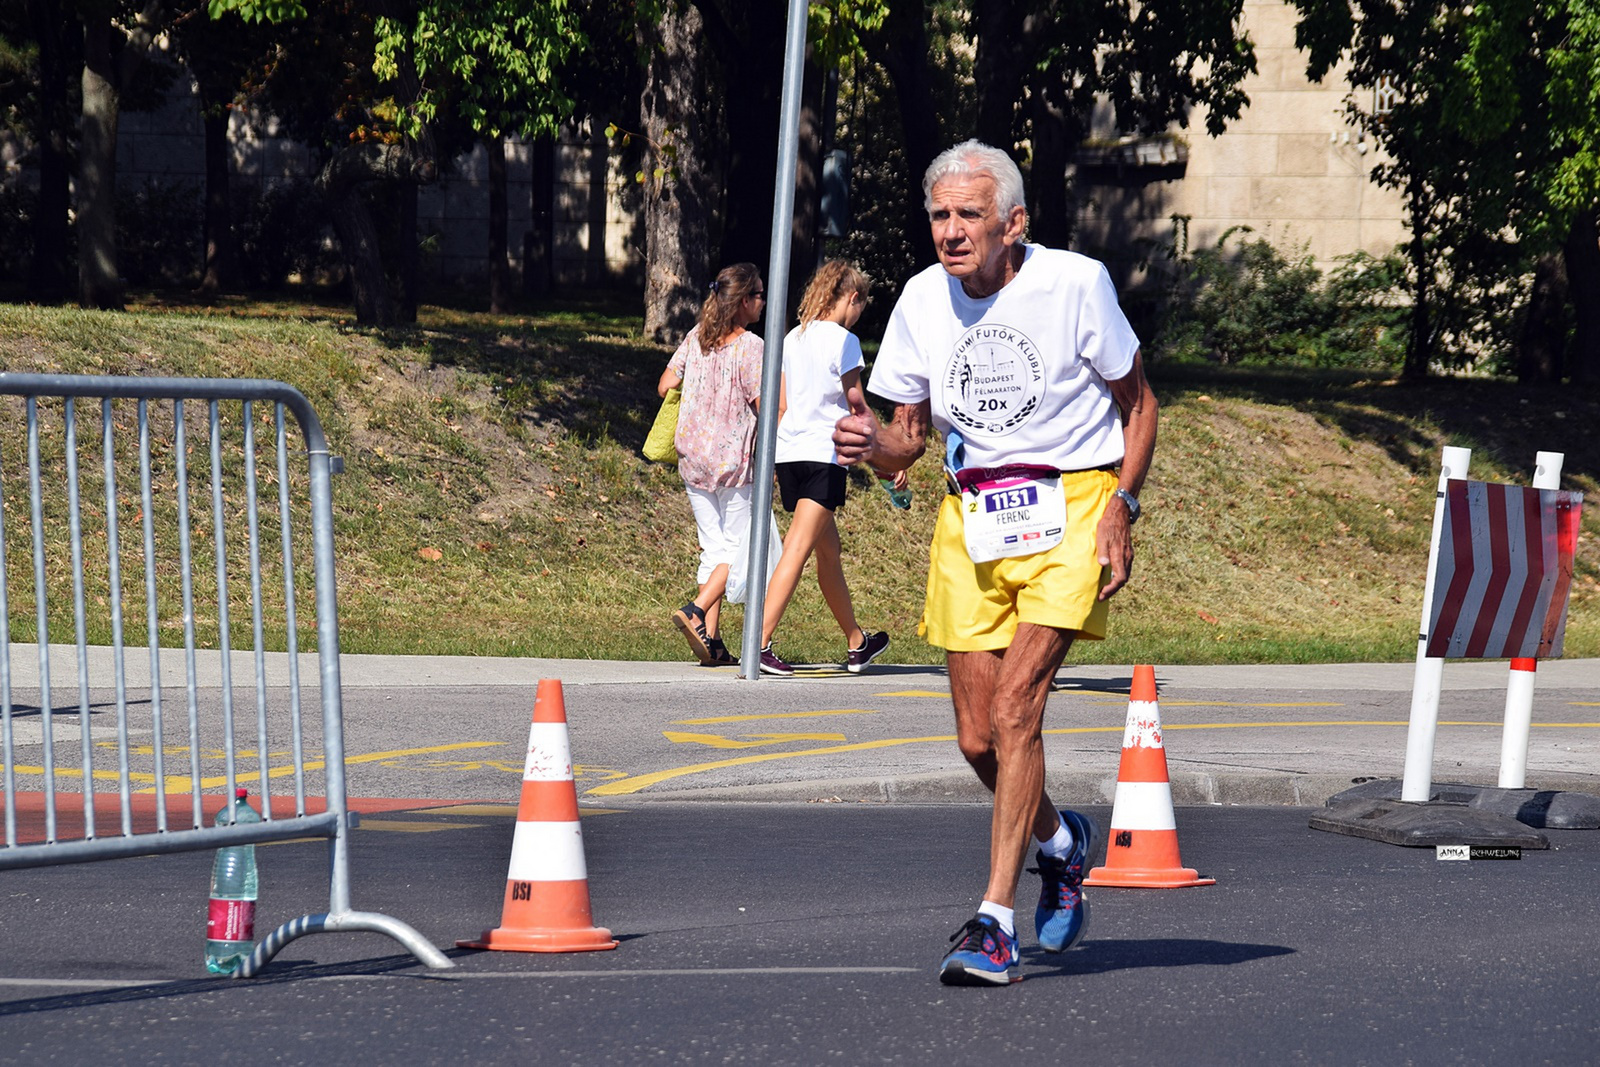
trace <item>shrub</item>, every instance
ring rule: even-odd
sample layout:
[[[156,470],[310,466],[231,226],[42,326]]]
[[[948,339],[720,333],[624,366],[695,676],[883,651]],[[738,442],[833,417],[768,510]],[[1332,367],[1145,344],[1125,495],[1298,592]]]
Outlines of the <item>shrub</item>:
[[[1239,364],[1327,367],[1385,368],[1399,366],[1405,351],[1404,263],[1394,255],[1378,259],[1362,252],[1341,257],[1334,269],[1324,276],[1303,245],[1289,258],[1264,239],[1243,239],[1234,250],[1227,246],[1231,237],[1252,232],[1246,226],[1227,230],[1215,245],[1186,256],[1180,248],[1172,253],[1163,312],[1153,348],[1159,357]]]
[[[257,197],[234,197],[235,268],[240,286],[247,288],[279,289],[293,274],[309,278],[318,277],[336,262],[337,257],[326,250],[326,235],[330,224],[323,199],[308,180],[274,185]]]
[[[161,183],[148,179],[140,188],[118,191],[117,202],[118,262],[120,272],[128,284],[135,286],[169,286],[194,284],[198,279],[203,260],[202,231],[202,200],[199,186],[192,182]]]
[[[6,249],[4,260],[0,265],[0,276],[9,281],[26,281],[33,250],[34,237],[32,230],[38,199],[36,191],[18,182],[0,184],[0,248]]]

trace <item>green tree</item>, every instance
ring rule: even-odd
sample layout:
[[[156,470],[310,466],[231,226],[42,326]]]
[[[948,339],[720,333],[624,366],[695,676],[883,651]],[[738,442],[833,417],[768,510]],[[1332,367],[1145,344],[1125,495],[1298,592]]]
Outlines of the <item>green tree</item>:
[[[1437,358],[1462,363],[1485,349],[1541,351],[1534,341],[1559,303],[1569,308],[1575,325],[1571,339],[1557,337],[1547,358],[1523,359],[1519,368],[1524,378],[1594,383],[1600,375],[1600,250],[1595,217],[1600,204],[1600,130],[1594,120],[1600,100],[1600,9],[1590,0],[1494,0],[1481,4],[1415,3],[1396,6],[1377,0],[1293,0],[1301,15],[1296,39],[1311,54],[1307,73],[1318,79],[1343,60],[1353,87],[1347,110],[1387,154],[1373,179],[1403,190],[1410,236],[1405,249],[1412,268],[1413,308],[1405,375],[1422,378]],[[1512,316],[1493,298],[1508,292],[1521,314]],[[1514,317],[1523,323],[1521,337],[1504,329]],[[1440,340],[1454,342],[1455,352],[1440,354]]]
[[[376,72],[387,81],[401,83],[412,69],[418,89],[400,111],[399,129],[410,137],[422,137],[443,118],[463,124],[482,142],[487,155],[489,175],[489,230],[490,306],[496,313],[508,310],[511,298],[510,271],[506,241],[507,219],[505,136],[514,133],[526,138],[548,136],[574,112],[574,102],[563,89],[558,72],[570,53],[586,45],[576,11],[564,0],[483,0],[468,4],[422,0],[403,17],[381,16],[376,23]]]
[[[402,274],[415,259],[415,183],[434,179],[440,154],[438,127],[465,128],[497,145],[507,132],[534,134],[550,130],[570,113],[571,101],[557,85],[556,68],[569,51],[582,45],[575,15],[565,0],[475,0],[461,4],[427,0],[392,0],[372,6],[370,22],[335,0],[309,7],[291,0],[211,0],[212,16],[233,12],[251,21],[292,23],[340,13],[348,25],[366,29],[360,38],[336,37],[356,68],[333,83],[320,78],[327,116],[321,140],[330,152],[316,184],[328,199],[350,270],[359,320],[386,323],[402,317],[385,284],[380,238],[362,190],[377,182],[399,191]],[[270,105],[302,94],[305,85],[279,76],[264,98]],[[503,194],[499,231],[498,261],[505,262]],[[324,35],[315,34],[315,47],[325,52]],[[284,68],[303,71],[305,64],[283,63]]]

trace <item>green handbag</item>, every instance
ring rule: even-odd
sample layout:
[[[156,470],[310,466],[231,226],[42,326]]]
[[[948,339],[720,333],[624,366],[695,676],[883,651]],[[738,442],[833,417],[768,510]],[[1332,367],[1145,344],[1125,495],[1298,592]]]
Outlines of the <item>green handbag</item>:
[[[681,400],[681,387],[672,387],[665,395],[642,449],[643,457],[654,462],[676,464],[679,459],[674,442]]]

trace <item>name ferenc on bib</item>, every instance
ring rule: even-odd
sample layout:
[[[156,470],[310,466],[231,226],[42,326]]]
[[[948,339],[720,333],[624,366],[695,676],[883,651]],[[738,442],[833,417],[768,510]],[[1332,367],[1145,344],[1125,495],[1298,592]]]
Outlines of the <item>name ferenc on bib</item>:
[[[1060,475],[1056,474],[1010,476],[973,482],[961,496],[966,546],[971,559],[977,563],[1047,551],[1060,543],[1064,533],[1066,510]]]

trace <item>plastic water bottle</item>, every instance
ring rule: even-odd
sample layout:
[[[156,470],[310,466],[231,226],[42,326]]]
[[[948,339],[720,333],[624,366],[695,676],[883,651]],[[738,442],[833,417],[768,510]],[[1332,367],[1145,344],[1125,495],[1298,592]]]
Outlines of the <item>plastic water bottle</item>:
[[[896,509],[903,510],[908,510],[911,505],[913,494],[909,486],[903,489],[896,489],[892,479],[880,479],[880,483],[888,495],[891,506]]]
[[[232,973],[254,949],[254,915],[258,891],[258,876],[253,843],[219,848],[215,855],[210,888],[205,959],[208,972],[219,974]],[[262,818],[247,802],[248,790],[239,787],[234,805],[219,812],[215,822],[219,826],[262,822]]]

